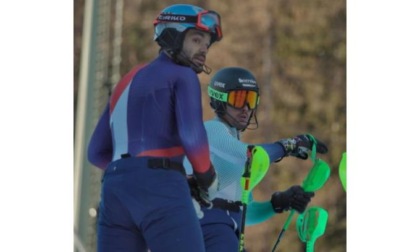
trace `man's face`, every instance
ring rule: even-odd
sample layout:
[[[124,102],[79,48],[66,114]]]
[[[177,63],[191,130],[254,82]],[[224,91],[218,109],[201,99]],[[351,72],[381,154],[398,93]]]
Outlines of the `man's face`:
[[[223,119],[227,121],[230,125],[234,126],[236,129],[241,130],[245,129],[247,126],[249,119],[252,114],[253,110],[248,107],[247,105],[242,108],[238,109],[233,107],[227,104],[226,108],[226,112],[223,117]]]
[[[193,29],[187,31],[185,36],[182,50],[186,57],[192,61],[197,66],[201,67],[205,64],[207,51],[210,45],[211,38],[209,33],[208,33]]]

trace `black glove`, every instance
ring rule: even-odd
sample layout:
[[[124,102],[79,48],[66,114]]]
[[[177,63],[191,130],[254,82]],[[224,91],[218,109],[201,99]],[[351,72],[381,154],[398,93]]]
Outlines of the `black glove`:
[[[212,164],[210,164],[210,168],[205,172],[204,173],[200,173],[195,171],[193,171],[193,176],[196,178],[198,186],[203,189],[206,190],[212,186],[217,177],[217,175],[214,168]]]
[[[209,170],[204,173],[198,173],[194,172],[194,175],[188,179],[189,184],[192,195],[199,203],[206,205],[210,204],[210,201],[214,198],[219,186],[217,175],[215,171],[213,166],[211,165]]]
[[[271,199],[271,203],[273,208],[276,213],[282,213],[283,211],[287,211],[291,208],[299,212],[299,213],[303,213],[311,199],[314,195],[314,192],[305,192],[301,186],[295,185],[286,190],[287,191],[273,193]]]
[[[298,135],[297,137],[291,138],[282,139],[277,142],[279,144],[283,147],[285,151],[287,156],[289,155],[294,156],[298,158],[306,160],[308,157],[308,152],[311,151],[314,143],[308,135]],[[318,153],[324,154],[328,152],[328,149],[326,145],[317,139],[315,137],[315,139],[317,143],[316,148]]]
[[[187,176],[187,180],[189,185],[191,195],[196,201],[202,205],[207,207],[210,206],[211,202],[209,201],[207,197],[203,197],[203,194],[199,186],[198,185],[196,178],[193,176]]]

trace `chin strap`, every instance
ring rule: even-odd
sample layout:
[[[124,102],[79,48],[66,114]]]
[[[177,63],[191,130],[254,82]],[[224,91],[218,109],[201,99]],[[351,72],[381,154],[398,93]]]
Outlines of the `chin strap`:
[[[207,74],[209,75],[212,71],[212,69],[206,65],[204,64],[202,68],[202,71]]]
[[[186,53],[181,52],[177,53],[173,52],[171,54],[176,63],[182,65],[190,67],[198,74],[202,72],[209,74],[212,72],[212,69],[206,65],[204,64],[202,67],[197,65],[184,54]]]
[[[254,130],[258,129],[258,125],[259,126],[256,114],[256,110],[254,110],[253,113],[248,122],[247,128],[245,129]],[[254,125],[256,126],[252,128],[248,128],[249,125]],[[251,118],[254,118],[254,122],[251,122]]]

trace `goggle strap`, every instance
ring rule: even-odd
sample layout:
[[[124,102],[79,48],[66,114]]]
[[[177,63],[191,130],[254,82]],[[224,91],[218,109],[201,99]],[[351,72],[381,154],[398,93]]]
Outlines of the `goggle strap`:
[[[212,88],[211,86],[208,86],[208,92],[209,96],[215,99],[223,102],[227,102],[228,98],[228,93],[221,92]]]
[[[162,22],[170,22],[187,23],[196,24],[197,22],[197,16],[185,15],[164,14],[161,14],[156,18],[155,23]]]

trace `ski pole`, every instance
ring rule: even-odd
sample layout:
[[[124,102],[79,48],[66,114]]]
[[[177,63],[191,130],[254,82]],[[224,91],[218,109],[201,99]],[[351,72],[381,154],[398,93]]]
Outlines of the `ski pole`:
[[[241,185],[243,190],[241,202],[243,207],[242,211],[242,215],[241,230],[239,242],[239,252],[244,252],[244,245],[245,235],[244,237],[245,227],[247,206],[249,202],[249,197],[250,193],[255,186],[260,182],[265,175],[268,169],[270,163],[268,154],[262,147],[258,146],[249,145],[247,149],[247,160],[245,164],[244,172],[241,178]]]
[[[313,166],[303,182],[302,187],[305,192],[314,192],[322,187],[328,179],[330,175],[330,169],[328,164],[324,161],[316,157],[316,139],[312,135],[308,134],[313,142],[312,152],[311,155],[311,159],[313,162]],[[274,252],[286,230],[287,230],[293,218],[295,211],[296,210],[292,209],[281,231],[278,236],[277,240],[272,250]]]

